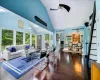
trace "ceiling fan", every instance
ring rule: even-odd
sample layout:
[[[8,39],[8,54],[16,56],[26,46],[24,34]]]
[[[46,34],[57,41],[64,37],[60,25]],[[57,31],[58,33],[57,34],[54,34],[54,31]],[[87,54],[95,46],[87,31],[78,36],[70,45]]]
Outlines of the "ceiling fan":
[[[51,11],[52,9],[52,11],[64,8],[69,12],[70,11],[70,7],[68,5],[64,4],[60,4],[60,0],[59,1],[59,5],[57,9],[50,8]]]

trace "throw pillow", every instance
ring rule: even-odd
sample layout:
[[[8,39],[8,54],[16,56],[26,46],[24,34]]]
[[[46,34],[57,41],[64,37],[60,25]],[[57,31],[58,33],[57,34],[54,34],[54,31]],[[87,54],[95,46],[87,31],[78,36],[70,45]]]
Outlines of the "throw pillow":
[[[8,47],[8,48],[5,49],[9,51],[11,52],[12,51],[12,47]]]
[[[14,47],[5,48],[9,51],[12,52],[16,52],[17,51],[15,47],[13,46]]]
[[[12,47],[12,52],[16,52],[17,51],[15,47]]]
[[[27,45],[26,44],[25,49],[29,49],[30,47],[30,45]]]

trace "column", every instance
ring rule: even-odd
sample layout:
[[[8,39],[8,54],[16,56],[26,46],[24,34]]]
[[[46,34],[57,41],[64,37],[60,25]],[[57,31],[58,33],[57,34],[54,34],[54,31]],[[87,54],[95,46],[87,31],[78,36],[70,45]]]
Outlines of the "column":
[[[52,47],[51,36],[51,34],[49,34],[49,46]]]
[[[30,33],[30,44],[32,47],[32,33]]]
[[[16,45],[16,31],[14,29],[13,34],[13,45]]]
[[[83,51],[84,54],[82,55],[87,55],[87,52],[88,54],[86,47],[87,49],[86,41],[87,43],[87,35],[86,37],[87,33],[86,29],[88,28],[84,28],[83,33],[84,33],[83,36],[83,47],[84,53]]]
[[[66,31],[64,31],[64,46],[65,48],[67,43],[66,38]]]
[[[53,34],[53,44],[56,48],[56,30]]]
[[[1,54],[2,46],[2,29],[0,29],[0,52]]]
[[[25,32],[23,32],[23,43],[25,46]]]
[[[45,50],[45,35],[43,33],[42,38],[42,50]]]

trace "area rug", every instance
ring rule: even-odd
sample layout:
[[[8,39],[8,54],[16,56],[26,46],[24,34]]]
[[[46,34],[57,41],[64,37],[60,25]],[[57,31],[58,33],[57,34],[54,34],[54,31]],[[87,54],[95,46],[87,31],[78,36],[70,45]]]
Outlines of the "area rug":
[[[18,79],[22,76],[27,72],[32,69],[36,66],[41,62],[44,60],[45,60],[45,58],[39,59],[38,57],[33,60],[32,60],[28,62],[24,60],[26,58],[24,57],[21,57],[11,60],[3,62],[1,65],[4,69],[17,79]]]

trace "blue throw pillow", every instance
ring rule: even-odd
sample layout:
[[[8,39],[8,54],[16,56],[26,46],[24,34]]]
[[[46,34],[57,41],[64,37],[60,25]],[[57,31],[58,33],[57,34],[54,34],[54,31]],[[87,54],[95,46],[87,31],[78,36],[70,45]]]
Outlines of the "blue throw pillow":
[[[27,45],[26,44],[25,49],[29,49],[30,47],[30,45]]]
[[[16,52],[17,51],[15,47],[12,47],[12,52]]]
[[[13,46],[14,47],[5,48],[9,51],[12,52],[16,52],[17,51],[15,47]]]
[[[12,47],[5,48],[7,49],[7,50],[11,52],[12,51]]]

